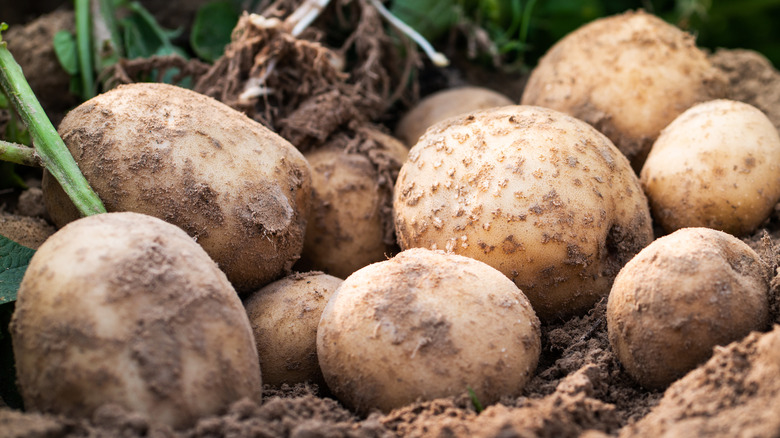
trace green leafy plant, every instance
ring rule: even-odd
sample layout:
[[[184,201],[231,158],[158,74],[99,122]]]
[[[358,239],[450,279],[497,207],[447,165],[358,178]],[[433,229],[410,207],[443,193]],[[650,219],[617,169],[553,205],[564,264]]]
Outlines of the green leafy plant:
[[[239,11],[233,2],[225,0],[207,3],[200,8],[196,15],[190,37],[190,45],[199,58],[209,62],[215,62],[224,52],[225,47],[230,41],[232,31],[239,19]]]

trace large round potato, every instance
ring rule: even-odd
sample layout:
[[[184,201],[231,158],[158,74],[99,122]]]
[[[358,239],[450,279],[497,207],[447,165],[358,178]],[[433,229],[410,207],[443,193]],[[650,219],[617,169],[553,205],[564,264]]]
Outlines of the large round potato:
[[[510,277],[529,298],[540,318],[544,320],[586,311],[600,298],[607,295],[615,275],[628,260],[652,240],[651,221],[647,201],[627,160],[606,137],[584,122],[550,109],[527,106],[508,106],[449,119],[430,128],[412,149],[396,183],[394,204],[397,235],[402,248],[421,247],[442,249],[483,261]]]
[[[340,400],[361,413],[374,409],[386,411],[417,401],[464,394],[471,388],[482,403],[494,403],[504,396],[518,396],[532,376],[540,354],[540,323],[524,294],[501,273],[483,263],[466,257],[418,248],[402,252],[392,259],[367,266],[354,273],[342,283],[325,308],[317,331],[317,351],[320,365],[328,386]]]
[[[523,104],[544,106],[568,113],[591,124],[610,138],[614,143],[632,162],[638,170],[661,130],[686,109],[696,103],[724,96],[726,78],[711,65],[704,52],[697,48],[693,37],[655,16],[639,11],[596,20],[576,30],[555,44],[539,62],[530,77],[521,100]]]
[[[276,281],[253,293],[246,299],[244,304],[251,324],[260,358],[264,384],[278,387],[285,383],[291,385],[304,382],[320,384],[324,383],[317,359],[316,350],[316,332],[321,315],[329,299],[344,280],[318,271],[302,273],[295,273]]]
[[[744,103],[727,100],[716,100],[696,105],[686,111],[665,128],[653,147],[642,169],[640,181],[649,199],[654,218],[669,232],[686,227],[705,227],[717,229],[736,235],[745,235],[756,229],[771,213],[780,199],[780,136],[768,117],[755,107]]]
[[[240,292],[255,290],[287,272],[300,255],[309,207],[311,184],[309,167],[302,155],[284,139],[238,112],[215,100],[188,90],[168,85],[144,83],[123,86],[87,101],[69,113],[59,127],[59,132],[89,182],[103,201],[108,211],[132,211],[152,215],[181,227],[201,245],[226,273],[229,279]],[[60,207],[69,202],[53,178],[44,178],[44,188],[52,219],[60,226],[77,217]]]
[[[10,329],[12,337],[18,381],[26,409],[88,419],[103,404],[112,403],[142,414],[152,422],[178,428],[189,427],[202,417],[223,412],[234,402],[246,397],[259,401],[261,394],[260,368],[249,322],[240,300],[225,276],[203,250],[182,230],[159,219],[135,213],[109,213],[78,220],[58,231],[41,246],[31,260],[20,287]]]
[[[645,387],[655,389],[663,388],[710,357],[713,347],[741,339],[751,331],[765,329],[769,322],[769,285],[765,266],[757,254],[742,241],[726,233],[706,228],[685,228],[658,239],[643,250],[624,267],[616,278],[607,302],[607,320],[610,344],[629,375]]]

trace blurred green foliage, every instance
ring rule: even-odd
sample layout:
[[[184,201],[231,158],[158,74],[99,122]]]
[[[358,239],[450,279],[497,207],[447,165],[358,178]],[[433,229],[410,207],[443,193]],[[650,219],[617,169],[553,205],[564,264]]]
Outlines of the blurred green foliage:
[[[746,48],[759,51],[772,60],[776,66],[780,65],[780,26],[775,25],[780,18],[780,0],[394,0],[391,4],[391,11],[431,40],[450,37],[453,30],[467,36],[479,30],[488,36],[505,66],[526,67],[533,66],[552,44],[580,26],[597,18],[616,14],[629,10],[642,9],[660,16],[669,22],[695,34],[699,45],[708,48]]]

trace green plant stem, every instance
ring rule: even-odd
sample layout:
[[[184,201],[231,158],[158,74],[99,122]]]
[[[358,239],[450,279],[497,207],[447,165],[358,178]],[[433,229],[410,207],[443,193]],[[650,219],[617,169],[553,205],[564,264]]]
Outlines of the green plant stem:
[[[80,212],[84,215],[98,214],[106,211],[100,199],[91,188],[62,140],[35,96],[23,74],[21,68],[14,59],[7,47],[7,43],[0,40],[0,85],[28,129],[32,142],[44,166],[61,185]]]
[[[82,81],[82,97],[84,101],[94,97],[94,74],[93,70],[91,37],[92,33],[90,18],[90,4],[89,0],[75,0],[75,13],[76,35],[81,79]]]
[[[0,161],[7,161],[12,163],[35,167],[42,167],[43,165],[39,155],[36,153],[34,148],[27,146],[0,140]]]

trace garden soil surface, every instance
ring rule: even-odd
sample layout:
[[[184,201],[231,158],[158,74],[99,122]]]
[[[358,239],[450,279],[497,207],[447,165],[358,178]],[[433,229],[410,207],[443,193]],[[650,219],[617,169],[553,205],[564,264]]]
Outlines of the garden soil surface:
[[[116,405],[104,405],[89,419],[73,419],[0,407],[0,436],[5,437],[291,437],[455,437],[682,436],[780,436],[780,302],[780,277],[776,277],[780,247],[780,208],[776,211],[759,231],[745,239],[765,259],[773,277],[771,291],[774,326],[730,345],[716,347],[711,359],[663,391],[648,391],[636,385],[622,369],[608,343],[604,300],[582,316],[544,326],[542,332],[543,351],[537,371],[521,397],[506,399],[479,412],[469,394],[409,405],[385,414],[374,412],[364,417],[353,414],[328,394],[327,389],[309,385],[265,389],[262,405],[245,399],[234,404],[224,415],[201,419],[192,429],[176,431],[148,423],[145,419]],[[732,86],[731,97],[751,103],[767,113],[776,126],[780,127],[780,75],[764,58],[751,51],[722,50],[711,55],[712,61],[728,75]],[[39,189],[31,188],[21,196],[5,197],[0,212],[30,216],[46,216],[30,199],[39,199]]]

